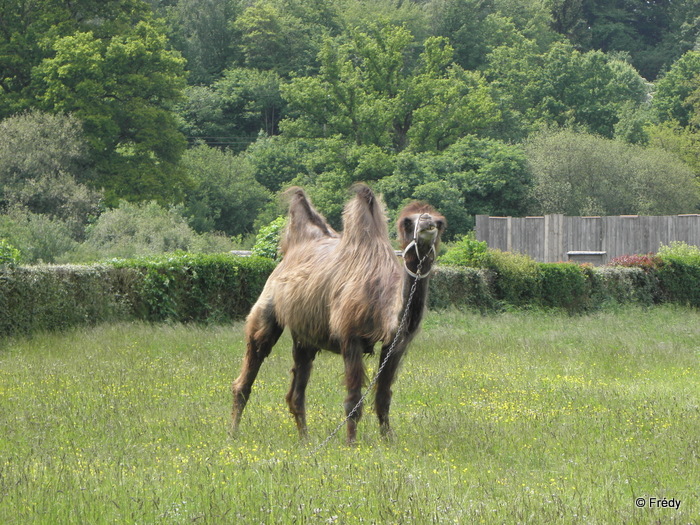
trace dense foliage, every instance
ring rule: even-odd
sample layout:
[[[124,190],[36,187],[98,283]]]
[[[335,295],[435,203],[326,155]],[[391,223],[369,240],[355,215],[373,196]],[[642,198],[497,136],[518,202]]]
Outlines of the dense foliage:
[[[281,213],[274,195],[291,183],[303,185],[332,224],[337,227],[348,186],[361,179],[382,191],[392,214],[408,199],[427,199],[442,210],[451,225],[446,238],[463,236],[473,225],[473,214],[582,213],[687,214],[698,211],[700,162],[700,4],[694,0],[671,2],[580,0],[529,1],[521,0],[329,0],[125,0],[56,2],[11,0],[0,3],[0,236],[20,249],[25,262],[63,260],[95,249],[86,246],[101,215],[128,202],[155,202],[166,213],[175,208],[197,235],[219,233],[242,240]]]

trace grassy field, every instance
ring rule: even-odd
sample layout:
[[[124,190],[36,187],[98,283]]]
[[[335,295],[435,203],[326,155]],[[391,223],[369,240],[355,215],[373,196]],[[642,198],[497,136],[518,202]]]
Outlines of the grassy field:
[[[396,438],[391,444],[381,440],[373,411],[368,409],[360,425],[358,446],[347,448],[342,431],[317,453],[311,453],[341,421],[343,396],[341,359],[325,352],[318,356],[308,392],[309,443],[300,443],[284,402],[291,367],[290,340],[282,339],[263,368],[236,439],[227,436],[231,382],[237,373],[243,349],[242,326],[113,325],[3,342],[0,347],[0,523],[606,523],[700,523],[700,311],[663,306],[652,310],[627,309],[574,318],[554,313],[510,313],[484,317],[454,312],[430,313],[406,359],[396,386],[392,412]],[[366,360],[370,372],[377,367],[377,356]]]

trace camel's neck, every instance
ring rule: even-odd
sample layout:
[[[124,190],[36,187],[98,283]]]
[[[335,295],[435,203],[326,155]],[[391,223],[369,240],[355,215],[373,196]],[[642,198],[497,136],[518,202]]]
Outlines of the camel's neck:
[[[432,267],[433,261],[426,258],[420,268],[420,275],[425,277],[417,279],[404,269],[403,292],[403,304],[405,308],[410,298],[409,312],[407,319],[406,330],[408,334],[412,334],[419,328],[425,309],[427,300],[429,280],[429,273]],[[414,274],[418,273],[418,258],[414,255],[406,254],[405,265]],[[411,292],[415,286],[412,297]]]

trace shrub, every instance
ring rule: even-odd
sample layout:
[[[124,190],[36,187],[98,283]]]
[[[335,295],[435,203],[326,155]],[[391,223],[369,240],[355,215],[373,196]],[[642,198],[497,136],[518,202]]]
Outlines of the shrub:
[[[657,271],[635,266],[607,266],[594,269],[589,275],[591,302],[596,308],[610,304],[626,304],[630,303],[648,306],[655,304],[661,300],[659,289],[659,280]]]
[[[571,313],[585,311],[611,304],[632,304],[651,305],[666,300],[674,300],[670,292],[663,297],[658,268],[664,265],[659,257],[649,255],[620,257],[611,262],[615,266],[597,267],[567,263],[539,263],[521,254],[491,250],[480,253],[481,243],[468,239],[455,244],[439,262],[450,261],[450,266],[441,266],[431,285],[431,308],[441,308],[451,305],[476,307],[480,310],[498,308],[503,305],[554,308],[563,308]],[[483,268],[458,267],[468,264],[476,264],[477,259]],[[692,302],[682,298],[681,302]]]
[[[693,265],[700,266],[700,247],[694,245],[690,245],[682,241],[673,241],[668,245],[661,245],[658,254],[659,258],[663,261],[678,261]]]
[[[530,303],[539,296],[539,264],[528,256],[520,253],[504,252],[494,249],[488,249],[486,242],[476,240],[472,232],[451,246],[440,259],[440,263],[457,267],[480,267],[490,271],[492,281],[493,293],[497,299],[513,305],[524,305]]]
[[[181,255],[125,260],[115,260],[107,264],[21,267],[0,267],[0,336],[44,330],[65,329],[72,326],[127,319],[140,319],[152,321],[208,321],[223,322],[244,317],[260,293],[269,274],[274,267],[274,262],[267,259],[235,257],[230,255]]]
[[[280,238],[285,227],[287,219],[282,216],[274,220],[266,226],[261,227],[251,252],[253,256],[262,257],[278,261],[282,258],[279,252],[279,246]]]
[[[69,226],[61,220],[53,219],[46,215],[37,214],[20,207],[14,207],[5,215],[0,216],[0,236],[4,237],[16,247],[21,252],[21,262],[26,263],[46,262],[51,263],[56,261],[78,244],[72,238]]]
[[[12,246],[11,244],[4,239],[0,239],[0,267],[4,266],[7,267],[13,267],[19,263],[20,257],[20,251]]]
[[[212,234],[199,235],[188,225],[179,208],[165,209],[155,202],[140,203],[136,204],[122,201],[118,208],[104,212],[89,230],[86,241],[64,257],[70,261],[88,262],[109,259],[159,255],[178,251],[205,252],[218,252],[231,250],[233,246],[229,238]]]
[[[482,267],[486,259],[488,250],[488,246],[486,242],[477,240],[474,231],[470,232],[461,239],[450,246],[445,254],[441,256],[439,262],[445,265],[472,267]]]
[[[192,183],[185,200],[186,212],[192,227],[199,232],[220,231],[230,235],[242,235],[250,232],[256,215],[255,211],[261,208],[269,199],[268,193],[263,186],[256,181],[250,169],[242,159],[227,151],[200,145],[186,151],[182,157],[181,164]]]
[[[700,189],[696,183],[692,168],[672,154],[660,149],[630,145],[618,140],[612,140],[567,129],[551,131],[544,131],[531,135],[525,146],[534,181],[530,187],[532,203],[529,213],[560,213],[571,216],[584,215],[615,215],[633,213],[644,215],[660,215],[682,213],[695,209],[700,201]]]

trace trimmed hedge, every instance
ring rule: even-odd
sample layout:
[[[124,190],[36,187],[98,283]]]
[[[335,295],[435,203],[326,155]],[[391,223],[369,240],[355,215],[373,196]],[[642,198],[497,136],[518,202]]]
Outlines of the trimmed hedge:
[[[276,263],[269,259],[226,255],[181,255],[114,261],[98,265],[34,266],[0,266],[0,336],[44,330],[59,330],[78,325],[130,319],[187,322],[224,322],[244,317],[258,296]],[[453,307],[491,311],[512,307],[562,308],[572,313],[588,311],[612,304],[636,304],[649,306],[661,302],[672,302],[700,307],[700,266],[680,260],[667,260],[657,268],[625,267],[594,267],[569,263],[525,264],[517,259],[482,269],[438,266],[432,274],[429,308],[438,309]],[[524,268],[522,276],[518,274],[517,266]]]
[[[651,305],[661,302],[661,297],[658,277],[655,271],[651,271],[638,267],[601,267],[595,269],[589,268],[587,277],[591,285],[591,304],[601,306],[608,304],[630,304]]]
[[[514,279],[511,272],[500,273],[491,269],[461,268],[446,266],[439,267],[435,270],[431,284],[430,308],[444,308],[452,306],[477,309],[481,311],[511,308],[561,308],[571,313],[578,313],[598,309],[610,305],[634,304],[648,306],[664,301],[693,304],[663,291],[660,279],[655,272],[649,272],[640,268],[614,267],[594,267],[569,263],[537,263],[536,272],[529,268],[524,277]],[[516,283],[510,290],[506,282]]]
[[[433,271],[430,283],[429,302],[429,309],[443,309],[455,306],[462,308],[478,309],[483,312],[498,309],[499,302],[494,293],[493,286],[493,273],[488,270],[473,268],[458,268],[447,266],[438,266]]]
[[[46,330],[58,330],[81,324],[93,324],[106,321],[118,320],[130,317],[128,302],[118,291],[120,281],[129,280],[129,276],[114,268],[106,265],[80,266],[75,265],[57,266],[42,265],[31,267],[10,267],[0,268],[0,336]]]
[[[591,307],[591,285],[581,267],[575,264],[553,263],[540,263],[539,268],[539,287],[538,294],[540,304],[545,307],[560,307],[570,311],[583,311]]]
[[[681,260],[667,260],[658,270],[658,277],[660,284],[660,289],[663,300],[698,307],[700,306],[700,265],[690,264]]]
[[[261,292],[267,278],[276,265],[269,259],[257,257],[237,257],[229,255],[184,255],[116,261],[111,264],[115,269],[130,270],[136,275],[119,291],[128,298],[133,316],[150,321],[204,321],[221,322],[244,317]]]
[[[184,255],[116,261],[104,264],[84,266],[79,265],[18,267],[0,267],[0,336],[46,330],[59,330],[82,324],[93,324],[109,321],[135,319],[154,321],[210,321],[221,322],[244,317],[258,296],[275,263],[267,259],[236,257],[228,255]]]

